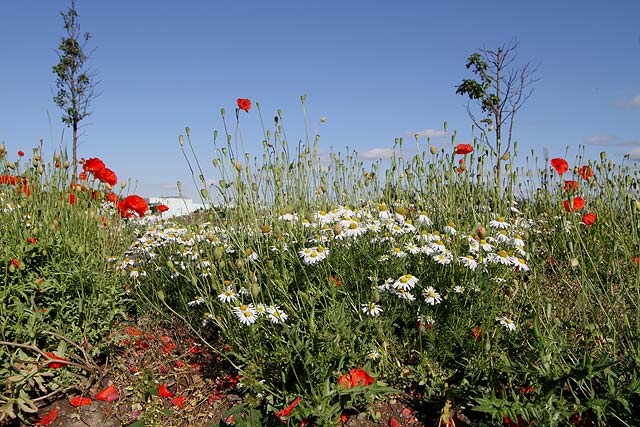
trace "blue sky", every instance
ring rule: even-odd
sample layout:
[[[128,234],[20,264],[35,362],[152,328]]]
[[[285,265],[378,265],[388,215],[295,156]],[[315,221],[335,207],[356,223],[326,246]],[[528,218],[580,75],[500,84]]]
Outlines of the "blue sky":
[[[88,46],[95,49],[90,65],[98,74],[100,96],[94,102],[78,152],[83,157],[101,157],[121,178],[138,182],[136,191],[143,196],[174,195],[178,179],[189,189],[188,169],[179,152],[178,137],[187,125],[208,178],[214,178],[212,139],[213,129],[222,130],[220,107],[232,115],[237,97],[259,101],[267,124],[281,108],[290,142],[304,138],[300,96],[307,93],[307,112],[312,131],[322,116],[328,118],[320,130],[322,149],[352,147],[366,157],[367,151],[390,149],[398,136],[411,142],[413,133],[441,131],[444,120],[459,133],[457,142],[469,142],[471,123],[466,112],[466,99],[454,92],[461,79],[471,76],[464,66],[468,55],[481,47],[494,48],[515,39],[519,40],[518,62],[530,62],[539,69],[533,95],[518,116],[515,133],[522,152],[533,148],[540,157],[546,148],[551,157],[564,156],[567,146],[572,157],[584,143],[587,156],[595,157],[603,150],[618,161],[627,153],[640,160],[640,1],[602,1],[471,2],[465,1],[325,1],[149,0],[76,1],[81,27],[94,35]],[[48,153],[70,141],[52,97],[56,83],[50,68],[57,62],[56,49],[63,32],[59,11],[68,9],[68,0],[23,0],[0,2],[0,94],[0,139],[13,157],[19,149],[27,151],[42,139]],[[241,116],[244,143],[250,151],[258,147],[262,138],[256,110]]]

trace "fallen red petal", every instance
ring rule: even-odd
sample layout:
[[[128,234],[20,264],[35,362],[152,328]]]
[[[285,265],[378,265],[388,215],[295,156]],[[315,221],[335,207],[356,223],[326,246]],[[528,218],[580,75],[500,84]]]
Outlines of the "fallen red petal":
[[[117,390],[115,386],[111,385],[100,392],[94,397],[98,400],[102,400],[108,402],[112,402],[118,399],[119,395]]]
[[[47,426],[54,422],[57,419],[58,411],[59,410],[55,409],[53,410],[47,414],[42,416],[39,421],[34,424],[37,426]]]
[[[71,399],[70,400],[70,404],[75,407],[79,407],[87,405],[89,405],[92,403],[92,399],[90,398],[77,396]]]

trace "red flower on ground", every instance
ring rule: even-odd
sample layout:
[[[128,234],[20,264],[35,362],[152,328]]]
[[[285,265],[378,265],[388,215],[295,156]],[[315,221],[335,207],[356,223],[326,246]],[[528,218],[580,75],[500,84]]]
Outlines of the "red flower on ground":
[[[341,284],[341,282],[337,277],[333,276],[329,276],[327,279],[328,281],[332,283],[336,286],[340,286]]]
[[[163,347],[163,352],[167,354],[171,352],[175,347],[176,349],[176,344],[172,342],[168,343]]]
[[[127,326],[125,330],[128,335],[135,336],[142,336],[143,334],[143,332],[142,331],[131,326]]]
[[[251,101],[248,99],[238,98],[237,101],[238,108],[239,108],[247,112],[248,112],[251,107]]]
[[[117,177],[115,173],[111,170],[110,169],[105,167],[95,172],[94,173],[94,177],[105,183],[106,183],[113,187],[117,184]]]
[[[159,395],[164,398],[166,398],[174,396],[174,393],[167,389],[165,385],[163,384],[162,383],[159,387]]]
[[[581,220],[586,226],[590,226],[591,225],[595,222],[597,218],[596,214],[592,213],[588,213],[584,215]]]
[[[455,154],[459,154],[464,155],[471,153],[473,151],[473,147],[469,144],[458,144],[455,149]]]
[[[553,168],[557,171],[559,175],[563,175],[564,173],[568,171],[568,165],[567,161],[561,158],[553,158],[555,159],[551,159],[551,164]]]
[[[472,334],[475,340],[478,341],[481,339],[482,335],[481,327],[479,326],[475,326],[472,330]]]
[[[66,365],[65,363],[55,362],[49,362],[47,365],[48,368],[55,369],[61,368],[65,366]],[[63,361],[68,361],[68,360],[62,357],[58,356],[51,352],[43,352],[51,359],[53,359]]]
[[[394,418],[391,418],[389,421],[389,427],[400,427],[401,425],[399,421]]]
[[[26,240],[27,242],[33,244],[37,244],[38,242],[39,241],[35,238],[31,237]]]
[[[39,421],[35,423],[35,426],[47,426],[51,424],[56,420],[58,415],[58,411],[57,409],[53,409],[52,411],[47,414],[42,416]]]
[[[564,191],[567,192],[573,191],[577,191],[578,187],[578,182],[574,180],[565,180],[564,183]]]
[[[186,397],[182,396],[178,397],[176,397],[172,399],[171,400],[172,405],[179,407],[183,407],[186,399]]]
[[[19,157],[23,157],[25,153],[21,150],[19,150],[18,153],[17,153]]]
[[[577,197],[573,198],[572,208],[569,207],[569,201],[565,200],[563,204],[566,211],[566,212],[570,212],[572,210],[576,211],[581,209],[584,208],[585,204],[584,199],[579,196],[575,196]]]
[[[111,385],[110,386],[106,388],[100,392],[95,396],[95,399],[100,400],[102,400],[108,402],[112,402],[119,399],[119,394],[115,386]]]
[[[279,418],[280,418],[283,423],[287,422],[283,419],[286,415],[287,417],[299,402],[302,399],[299,395],[288,407],[275,413],[275,415]]]
[[[105,163],[101,160],[98,158],[92,158],[85,160],[83,166],[83,171],[88,172],[89,172],[95,175],[96,172],[106,167]]]
[[[582,178],[583,179],[588,181],[588,180],[594,176],[594,173],[592,169],[588,166],[583,166],[579,169],[578,173]]]
[[[338,384],[343,388],[350,388],[358,386],[367,386],[373,383],[375,380],[373,377],[369,376],[367,372],[361,369],[351,369],[349,375],[342,375],[338,380]]]
[[[72,406],[77,407],[88,405],[92,403],[92,399],[87,397],[82,397],[79,396],[72,398],[69,402]]]

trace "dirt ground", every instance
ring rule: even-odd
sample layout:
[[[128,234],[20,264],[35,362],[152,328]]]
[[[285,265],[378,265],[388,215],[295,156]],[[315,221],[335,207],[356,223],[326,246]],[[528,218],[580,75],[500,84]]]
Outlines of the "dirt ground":
[[[208,354],[205,348],[201,347],[186,329],[154,325],[149,322],[121,325],[110,339],[114,342],[117,351],[103,366],[103,380],[88,390],[63,397],[40,410],[35,421],[46,421],[45,417],[55,410],[57,415],[48,425],[54,427],[107,427],[124,426],[199,427],[225,425],[233,425],[232,420],[225,416],[227,411],[242,401],[241,390],[237,388],[238,376],[221,361]],[[403,426],[420,427],[438,426],[439,408],[416,409],[420,402],[408,394],[387,397],[365,413],[344,412],[339,425],[346,427]],[[70,403],[70,398],[79,396],[93,398],[90,404],[74,408]],[[111,385],[116,394],[107,395],[109,401],[95,400],[96,395]],[[27,426],[19,423],[8,423],[6,427]],[[468,425],[459,420],[457,426]],[[314,426],[315,422],[311,421],[305,425]]]

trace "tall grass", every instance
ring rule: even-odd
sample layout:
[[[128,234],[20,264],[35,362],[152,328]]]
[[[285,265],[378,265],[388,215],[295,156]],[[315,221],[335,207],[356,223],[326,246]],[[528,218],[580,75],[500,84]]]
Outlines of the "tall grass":
[[[264,124],[261,156],[244,152],[238,110],[232,135],[223,110],[223,133],[214,133],[213,164],[219,169],[218,195],[210,195],[188,131],[180,145],[203,198],[212,204],[208,222],[186,226],[168,223],[152,226],[127,252],[116,268],[135,278],[135,293],[142,309],[180,317],[203,337],[218,333],[230,348],[222,354],[241,371],[247,403],[234,411],[238,422],[258,415],[262,423],[279,422],[273,414],[299,396],[303,398],[287,418],[293,423],[311,419],[318,425],[335,425],[342,411],[351,407],[365,411],[374,396],[405,389],[441,409],[444,424],[467,416],[476,425],[589,425],[638,425],[638,323],[640,244],[638,233],[638,170],[636,165],[616,164],[606,158],[585,160],[580,153],[561,177],[547,159],[528,154],[520,167],[518,147],[505,162],[502,186],[494,186],[494,156],[475,139],[473,153],[457,155],[455,131],[438,141],[416,139],[411,144],[398,138],[390,160],[364,163],[355,150],[323,153],[319,135],[306,135],[292,147],[285,133],[284,116],[280,110],[268,130]],[[363,368],[377,379],[373,385],[349,388],[340,379],[354,368]],[[564,211],[563,200],[571,204],[580,195],[587,206],[577,211]],[[403,288],[399,280],[408,276],[418,278],[416,286]],[[595,174],[586,180],[579,175],[581,166],[589,166]],[[596,213],[596,222],[586,226],[583,214]],[[575,180],[578,188],[565,191],[565,180]]]

